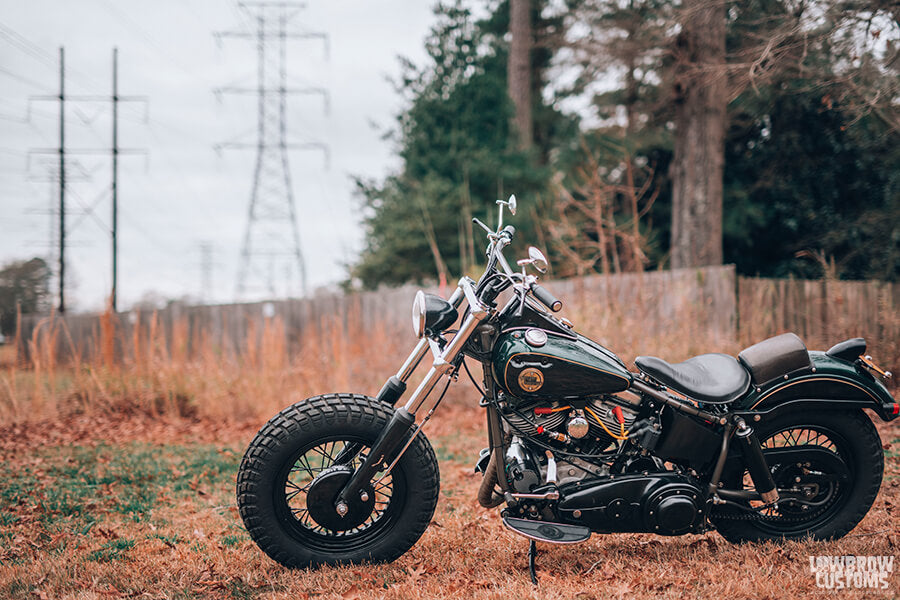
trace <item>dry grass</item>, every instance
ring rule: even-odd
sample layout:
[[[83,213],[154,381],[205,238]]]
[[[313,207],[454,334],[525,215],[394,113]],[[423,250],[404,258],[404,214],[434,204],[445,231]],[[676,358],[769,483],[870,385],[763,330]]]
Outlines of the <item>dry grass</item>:
[[[237,516],[233,498],[234,476],[242,450],[257,425],[253,423],[223,424],[208,418],[157,417],[141,413],[88,417],[22,424],[0,430],[0,456],[8,469],[0,485],[0,597],[5,598],[345,598],[579,598],[653,597],[670,598],[833,598],[835,593],[817,589],[808,566],[808,555],[894,555],[900,543],[900,532],[892,521],[900,496],[900,428],[880,426],[888,457],[886,478],[874,508],[850,536],[835,542],[731,546],[715,533],[669,538],[650,535],[596,535],[585,544],[570,547],[539,545],[539,587],[531,587],[527,571],[527,542],[502,528],[496,511],[483,510],[474,499],[478,480],[471,470],[472,458],[484,443],[477,408],[454,403],[438,414],[429,435],[440,459],[442,488],[436,516],[419,544],[393,564],[290,572],[269,560],[251,543]],[[887,590],[841,592],[841,597],[895,597],[900,583],[894,574]]]
[[[440,460],[442,487],[437,513],[420,543],[394,564],[288,572],[268,559],[251,543],[235,511],[233,485],[242,451],[263,420],[282,407],[319,392],[351,390],[373,393],[406,355],[410,339],[377,327],[363,335],[353,318],[321,322],[309,329],[295,354],[288,351],[282,324],[275,319],[249,335],[240,355],[218,348],[182,323],[167,333],[151,322],[123,353],[106,329],[95,355],[77,355],[70,365],[57,365],[52,348],[68,343],[65,329],[50,322],[30,340],[32,363],[17,364],[7,348],[0,351],[0,456],[5,468],[0,483],[0,598],[372,598],[494,598],[721,597],[734,598],[835,597],[817,588],[808,567],[808,555],[894,555],[900,541],[900,532],[892,521],[900,498],[900,427],[879,425],[888,458],[885,482],[876,504],[851,536],[836,542],[730,546],[714,533],[671,538],[648,535],[595,536],[583,545],[568,547],[539,546],[540,586],[532,588],[527,575],[526,541],[502,529],[497,512],[482,509],[474,499],[478,481],[470,466],[484,442],[483,418],[466,383],[460,383],[427,430]],[[642,350],[678,360],[701,350],[737,351],[733,342],[700,338],[687,322],[646,340],[640,323],[575,307],[571,314],[581,327],[629,359]],[[841,593],[841,597],[896,597],[900,585],[895,574],[887,591]]]

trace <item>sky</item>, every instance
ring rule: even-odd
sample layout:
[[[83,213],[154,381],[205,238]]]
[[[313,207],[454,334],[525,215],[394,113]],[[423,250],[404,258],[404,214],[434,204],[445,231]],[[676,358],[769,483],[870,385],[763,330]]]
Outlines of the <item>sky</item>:
[[[216,144],[229,141],[255,142],[256,112],[255,97],[214,94],[216,88],[256,84],[255,41],[215,38],[216,31],[249,31],[247,14],[234,0],[28,0],[30,2],[0,1],[0,264],[41,255],[56,269],[57,153],[59,125],[59,101],[29,98],[59,95],[58,47],[65,46],[66,95],[110,96],[113,48],[118,47],[118,87],[120,96],[146,97],[147,102],[120,102],[119,147],[141,151],[121,154],[119,160],[119,303],[120,310],[146,298],[192,298],[215,302],[234,301],[240,252],[247,220],[255,158],[253,150],[214,150]],[[353,177],[381,178],[400,166],[391,142],[383,138],[403,104],[389,79],[399,76],[399,55],[422,65],[425,55],[423,43],[433,20],[430,2],[423,0],[308,0],[292,21],[296,30],[328,33],[329,57],[315,40],[290,42],[287,47],[288,86],[327,88],[331,110],[326,114],[319,96],[291,97],[286,120],[290,139],[325,142],[331,151],[328,169],[321,153],[298,151],[289,154],[300,241],[310,290],[331,286],[347,277],[344,265],[353,261],[363,245],[359,199],[354,194]],[[112,119],[109,101],[66,102],[66,149],[90,149],[92,153],[71,154],[67,161],[67,305],[70,310],[93,311],[105,306],[111,284],[110,200]],[[203,290],[203,243],[211,246],[211,289]]]

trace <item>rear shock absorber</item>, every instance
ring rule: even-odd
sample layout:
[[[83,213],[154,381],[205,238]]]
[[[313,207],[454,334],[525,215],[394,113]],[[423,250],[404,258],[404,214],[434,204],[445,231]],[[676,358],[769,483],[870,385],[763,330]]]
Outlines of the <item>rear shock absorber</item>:
[[[766,504],[772,504],[778,501],[779,497],[772,475],[762,451],[761,445],[754,431],[742,418],[738,417],[735,421],[737,428],[735,437],[756,490]]]

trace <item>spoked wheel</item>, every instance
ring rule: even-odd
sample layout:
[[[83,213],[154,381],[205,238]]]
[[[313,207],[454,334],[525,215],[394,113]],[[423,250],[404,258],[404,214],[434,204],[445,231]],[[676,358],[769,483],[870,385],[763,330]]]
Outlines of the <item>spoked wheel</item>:
[[[780,496],[777,506],[767,506],[761,501],[748,502],[744,505],[755,510],[756,515],[746,511],[726,510],[713,518],[720,533],[730,541],[734,542],[789,538],[835,539],[843,536],[855,527],[871,507],[880,486],[883,472],[883,457],[880,439],[874,426],[865,413],[859,412],[793,413],[779,417],[757,429],[757,433]],[[746,470],[734,468],[722,478],[727,489],[752,490],[754,486]]]
[[[395,486],[393,477],[390,473],[363,488],[366,500],[352,501],[347,514],[341,516],[335,510],[333,499],[346,483],[356,468],[365,459],[369,447],[363,439],[325,439],[298,454],[296,460],[286,465],[283,484],[276,487],[276,505],[283,520],[288,523],[295,536],[322,550],[331,548],[346,549],[350,544],[357,545],[362,541],[376,535],[401,511],[406,481],[398,481],[398,502],[391,502]]]
[[[407,551],[420,537],[429,523],[436,504],[439,484],[436,459],[426,437],[419,435],[390,474],[380,473],[355,496],[349,500],[343,514],[336,509],[335,499],[390,418],[390,408],[368,397],[356,395],[330,395],[311,398],[282,411],[261,429],[246,452],[238,476],[238,504],[241,515],[252,538],[270,557],[288,567],[391,561]]]

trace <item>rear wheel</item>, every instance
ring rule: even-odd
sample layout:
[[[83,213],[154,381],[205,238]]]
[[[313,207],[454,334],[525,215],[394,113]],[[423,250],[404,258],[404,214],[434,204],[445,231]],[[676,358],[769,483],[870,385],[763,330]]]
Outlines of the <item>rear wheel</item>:
[[[412,547],[426,529],[436,507],[439,485],[437,463],[433,450],[424,435],[417,436],[390,474],[379,473],[363,489],[359,497],[350,499],[348,512],[341,516],[335,509],[335,497],[361,462],[390,418],[393,409],[365,395],[333,394],[314,397],[289,407],[271,419],[257,434],[245,453],[237,478],[237,499],[239,511],[251,537],[271,558],[288,567],[300,567],[394,560]]]
[[[757,427],[757,433],[775,482],[782,498],[776,506],[764,507],[762,502],[744,502],[745,507],[754,509],[758,514],[726,508],[713,518],[719,532],[731,542],[758,541],[773,539],[795,539],[809,537],[818,540],[836,539],[844,536],[860,522],[872,505],[879,489],[883,474],[883,453],[879,435],[871,420],[861,411],[843,412],[789,413]],[[753,484],[745,469],[735,468],[723,474],[722,481],[727,490],[752,490]],[[784,453],[781,461],[772,460],[779,452]],[[797,451],[794,459],[789,458],[792,449]]]

